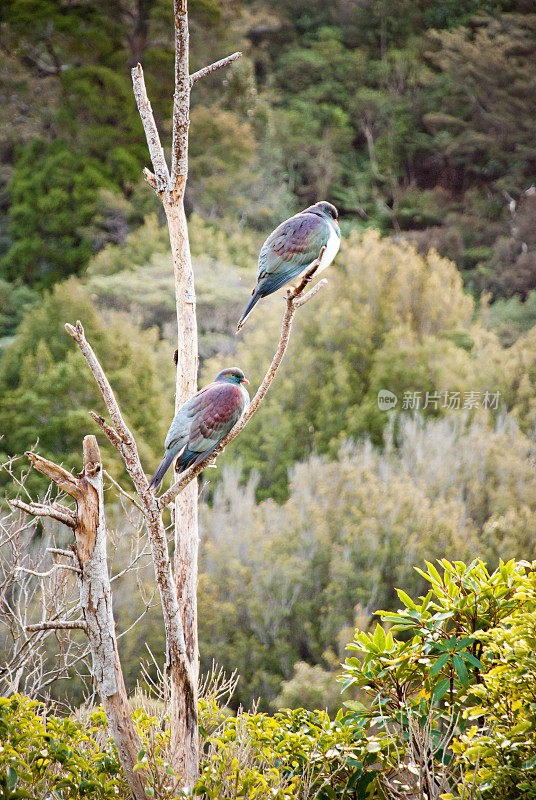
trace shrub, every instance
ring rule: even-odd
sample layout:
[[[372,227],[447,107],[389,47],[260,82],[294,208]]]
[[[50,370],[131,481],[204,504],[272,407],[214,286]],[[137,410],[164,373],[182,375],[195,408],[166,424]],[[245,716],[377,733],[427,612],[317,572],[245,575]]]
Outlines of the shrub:
[[[467,785],[475,784],[482,800],[492,800],[499,797],[503,800],[533,800],[536,796],[536,622],[536,574],[531,572],[517,589],[516,596],[522,608],[505,619],[502,624],[480,637],[485,643],[482,659],[489,667],[482,677],[482,683],[473,688],[476,703],[465,711],[468,728],[453,744],[452,748],[462,761],[465,773],[464,785],[458,786],[460,797]]]
[[[104,747],[99,747],[93,740],[102,733],[104,714],[92,715],[87,724],[83,726],[69,718],[62,719],[47,714],[43,704],[15,694],[8,698],[0,698],[0,797],[4,800],[22,800],[27,797],[36,800],[54,797],[64,800],[73,800],[84,797],[108,799],[126,795],[128,791],[115,750],[109,741],[105,741]]]
[[[354,720],[346,721],[341,713],[332,721],[326,712],[296,709],[279,711],[272,717],[262,714],[239,713],[237,717],[228,719],[216,734],[209,738],[208,756],[203,760],[201,777],[196,787],[196,794],[215,800],[221,798],[276,798],[282,800],[293,798],[317,798],[324,800],[329,798],[364,799],[368,787],[376,776],[365,769],[376,757],[366,749],[362,723]]]
[[[427,799],[454,796],[448,793],[452,786],[465,781],[463,763],[455,761],[451,745],[453,734],[463,735],[467,727],[465,716],[482,694],[483,655],[485,632],[500,627],[518,609],[523,596],[520,591],[526,584],[526,562],[501,563],[491,574],[479,559],[467,565],[442,559],[443,575],[428,561],[426,571],[417,570],[431,585],[430,591],[416,602],[402,591],[397,590],[403,606],[397,613],[378,612],[383,625],[392,625],[388,633],[379,623],[374,633],[357,633],[349,648],[360,654],[347,659],[342,677],[344,688],[358,687],[371,698],[369,710],[351,701],[346,703],[358,723],[362,722],[372,734],[366,749],[376,753],[382,787],[401,798],[414,797],[416,791],[425,791]],[[492,669],[496,663],[491,653],[486,655]],[[496,705],[491,694],[488,701]]]

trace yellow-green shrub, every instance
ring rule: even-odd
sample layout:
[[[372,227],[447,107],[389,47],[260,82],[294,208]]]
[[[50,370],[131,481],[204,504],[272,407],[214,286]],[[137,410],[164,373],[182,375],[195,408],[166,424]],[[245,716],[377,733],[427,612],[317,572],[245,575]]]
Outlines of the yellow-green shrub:
[[[67,717],[62,719],[46,713],[44,705],[14,693],[10,698],[0,698],[0,800],[22,800],[26,798],[37,800],[53,797],[63,800],[75,800],[86,798],[108,800],[129,795],[114,746],[104,738],[105,746],[100,748],[95,742],[95,736],[102,738],[103,714],[91,715],[86,725],[82,725]]]

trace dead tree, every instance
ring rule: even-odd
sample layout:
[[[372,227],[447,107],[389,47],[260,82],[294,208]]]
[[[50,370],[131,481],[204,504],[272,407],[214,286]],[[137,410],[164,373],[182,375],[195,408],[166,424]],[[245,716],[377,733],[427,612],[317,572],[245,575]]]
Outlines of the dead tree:
[[[197,390],[198,354],[195,287],[184,205],[184,197],[188,172],[188,137],[190,117],[190,91],[195,82],[206,75],[233,62],[242,55],[238,52],[191,75],[189,69],[189,36],[187,0],[174,0],[175,72],[175,87],[173,105],[173,125],[170,175],[145,87],[142,67],[139,63],[132,71],[134,93],[145,133],[154,172],[144,170],[144,177],[161,199],[167,218],[174,269],[177,319],[177,360],[175,406],[176,410]],[[184,749],[185,736],[189,742],[188,749],[179,759],[190,784],[197,773],[198,753],[197,717],[196,713],[199,664],[197,625],[198,502],[196,485],[192,483],[175,501],[175,562],[174,567],[177,597],[180,605],[187,659],[190,666],[189,691],[172,691],[172,733],[174,749],[178,752]],[[178,720],[186,720],[187,731]]]
[[[63,512],[61,506],[52,500],[47,492],[42,504],[31,506],[34,516],[32,520],[13,503],[11,509],[0,500],[0,695],[6,697],[17,691],[31,697],[44,697],[54,682],[77,675],[85,685],[91,672],[88,660],[89,652],[87,642],[71,635],[66,630],[40,629],[37,633],[27,629],[37,619],[72,621],[80,611],[72,581],[75,568],[71,561],[72,551],[57,548],[52,526],[40,524],[39,536],[35,536],[43,505],[70,521],[70,511]],[[10,459],[1,466],[1,471],[11,478],[19,500],[31,500],[25,486],[27,474],[19,478],[16,459]],[[59,646],[54,659],[49,658],[52,636],[57,640]]]
[[[92,658],[92,675],[105,710],[108,722],[126,777],[135,800],[144,800],[146,796],[142,772],[134,770],[141,746],[131,714],[119,659],[112,608],[112,598],[106,552],[106,526],[103,495],[103,469],[97,441],[94,436],[85,436],[83,444],[83,471],[77,478],[62,467],[33,453],[28,454],[34,468],[46,476],[63,491],[76,501],[76,512],[57,503],[48,505],[36,503],[28,504],[19,500],[12,501],[12,505],[35,516],[49,516],[73,528],[77,548],[63,551],[63,555],[67,560],[66,567],[76,572],[79,584],[81,617],[74,620],[52,619],[29,625],[25,629],[30,633],[45,630],[65,630],[82,629],[87,635]]]
[[[182,789],[191,789],[198,776],[199,744],[197,708],[199,665],[196,604],[198,536],[197,518],[198,498],[197,475],[215,460],[219,452],[235,438],[258,408],[270,386],[286,351],[295,312],[316,294],[326,281],[321,281],[306,294],[302,295],[320,260],[321,254],[299,287],[288,295],[279,344],[271,364],[248,410],[211,456],[195,467],[186,470],[167,492],[158,499],[150,490],[133,435],[126,425],[113,391],[80,323],[66,325],[67,332],[75,340],[101,391],[112,423],[90,411],[91,416],[120,454],[137,493],[137,503],[145,520],[162,607],[166,636],[166,663],[171,689],[170,717],[172,764]],[[194,279],[184,207],[184,194],[187,180],[190,89],[199,79],[239,58],[241,54],[236,53],[190,76],[188,60],[188,24],[186,0],[174,0],[175,46],[175,82],[171,174],[168,168],[146,91],[141,64],[132,69],[134,92],[147,140],[154,172],[144,170],[144,177],[160,198],[167,217],[174,266],[178,332],[177,347],[176,409],[196,391],[198,354]],[[163,519],[164,508],[173,502],[175,519],[175,560],[173,569],[170,561]],[[119,752],[128,778],[129,756]],[[28,513],[36,513],[34,508],[27,506]]]

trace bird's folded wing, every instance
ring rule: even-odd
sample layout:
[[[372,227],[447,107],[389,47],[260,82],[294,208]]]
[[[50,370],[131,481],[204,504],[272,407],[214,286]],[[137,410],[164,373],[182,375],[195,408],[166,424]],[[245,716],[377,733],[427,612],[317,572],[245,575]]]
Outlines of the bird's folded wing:
[[[176,452],[179,452],[185,445],[188,439],[191,424],[191,420],[185,407],[183,406],[176,415],[170,427],[165,440],[165,447],[168,451],[171,447],[177,448]]]
[[[198,392],[194,396],[184,403],[176,414],[167,434],[165,442],[166,449],[173,447],[177,447],[179,452],[185,446],[188,440],[193,421],[199,411],[203,409],[207,402],[210,403],[210,400],[205,402],[205,396],[211,397],[210,393],[220,388],[220,384],[212,382]]]
[[[243,407],[243,393],[238,385],[224,384],[212,384],[194,398],[196,402],[187,445],[189,451],[202,453],[213,449],[237,422],[241,415]]]
[[[317,258],[321,250],[327,243],[330,232],[328,223],[316,215],[301,212],[283,223],[268,237],[261,250],[259,257],[258,281],[274,276],[291,272],[297,274]]]

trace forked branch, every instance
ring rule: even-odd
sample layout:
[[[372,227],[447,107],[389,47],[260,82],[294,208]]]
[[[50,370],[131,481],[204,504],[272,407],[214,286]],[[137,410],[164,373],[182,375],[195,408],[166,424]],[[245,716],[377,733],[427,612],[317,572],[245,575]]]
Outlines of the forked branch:
[[[168,659],[172,667],[180,671],[188,683],[192,683],[190,665],[187,660],[183,626],[178,604],[176,586],[172,574],[164,526],[157,499],[149,488],[147,478],[143,470],[135,440],[125,422],[112,389],[101,365],[91,346],[86,340],[83,327],[79,321],[74,325],[66,324],[66,330],[76,342],[88,365],[101,392],[114,427],[105,422],[102,417],[92,413],[92,418],[97,422],[120,453],[137,492],[142,510],[146,521],[158,586],[161,595],[168,649]]]
[[[145,179],[159,195],[164,196],[168,202],[180,182],[185,183],[187,172],[187,152],[189,120],[190,90],[197,81],[218,70],[228,66],[241,57],[242,53],[238,51],[203,68],[189,76],[189,63],[187,10],[185,0],[174,0],[175,40],[175,86],[173,116],[172,155],[172,170],[170,175],[146,88],[142,66],[138,63],[131,71],[133,90],[146,138],[154,174],[147,169],[143,171]]]
[[[10,500],[10,505],[19,509],[30,515],[53,518],[73,529],[76,527],[76,515],[64,506],[59,507],[59,504],[54,504],[26,503],[18,499]]]
[[[153,187],[159,193],[164,192],[169,188],[170,177],[162,146],[149,99],[147,94],[142,67],[139,63],[131,70],[134,94],[146,137],[148,147],[154,171],[154,175],[144,173],[146,180],[153,185],[152,180],[156,181]]]

